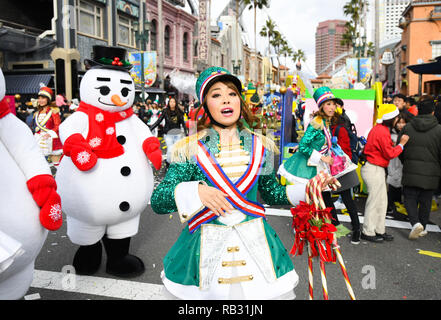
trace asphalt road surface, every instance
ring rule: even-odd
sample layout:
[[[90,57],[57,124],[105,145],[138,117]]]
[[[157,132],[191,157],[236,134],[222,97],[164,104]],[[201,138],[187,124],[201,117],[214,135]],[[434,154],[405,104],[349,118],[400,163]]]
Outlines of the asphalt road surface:
[[[119,279],[107,274],[105,270],[106,257],[104,250],[101,268],[93,277],[78,276],[74,274],[71,266],[72,260],[78,246],[71,243],[66,234],[66,223],[57,232],[49,232],[47,239],[36,261],[33,284],[24,298],[28,300],[163,300],[162,285],[160,274],[163,268],[162,259],[176,240],[183,227],[177,215],[157,215],[148,207],[142,215],[138,234],[132,238],[131,253],[143,258],[146,268],[144,275],[130,279]],[[441,231],[437,225],[441,225],[441,209],[431,212],[430,222],[430,230],[426,236],[413,241],[408,239],[410,225],[407,221],[387,220],[387,232],[395,236],[393,241],[376,244],[361,240],[359,245],[350,244],[350,235],[338,239],[351,284],[357,300],[441,300]],[[276,231],[287,249],[292,248],[294,237],[291,227],[291,219],[288,207],[267,207],[268,221]],[[339,265],[330,263],[326,267],[329,300],[349,300],[349,295]],[[292,257],[299,280],[295,291],[298,300],[308,300],[307,255]],[[314,260],[314,300],[323,300],[319,268],[319,262]],[[365,198],[356,198],[359,211],[363,213]],[[340,214],[340,220],[350,229],[349,216]],[[165,170],[164,166],[156,177],[156,184],[162,179]]]

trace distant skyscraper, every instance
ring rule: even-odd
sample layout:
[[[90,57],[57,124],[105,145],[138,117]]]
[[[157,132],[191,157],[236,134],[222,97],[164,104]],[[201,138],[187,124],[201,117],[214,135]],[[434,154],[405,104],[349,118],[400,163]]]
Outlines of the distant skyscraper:
[[[318,73],[322,72],[329,73],[333,70],[333,67],[337,68],[345,64],[345,60],[344,59],[337,62],[334,66],[330,66],[327,70],[323,70],[332,60],[348,50],[346,46],[341,45],[342,36],[345,32],[345,25],[346,21],[342,20],[329,20],[320,22],[316,30],[316,44],[315,48],[316,64],[316,72]]]
[[[380,44],[393,40],[399,40],[401,36],[402,30],[398,27],[399,21],[403,12],[408,5],[412,1],[408,0],[380,0],[379,17],[379,22],[380,26],[379,31]]]

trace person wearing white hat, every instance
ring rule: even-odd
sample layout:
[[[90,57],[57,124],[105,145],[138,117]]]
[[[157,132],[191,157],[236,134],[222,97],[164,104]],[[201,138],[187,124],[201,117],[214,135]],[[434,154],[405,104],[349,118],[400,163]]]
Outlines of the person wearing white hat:
[[[392,241],[394,236],[385,233],[385,221],[387,209],[387,191],[385,169],[388,165],[390,160],[397,157],[402,153],[403,149],[409,138],[406,134],[402,136],[398,145],[396,147],[392,141],[390,132],[395,124],[399,112],[396,106],[391,104],[381,104],[378,110],[376,125],[370,130],[364,150],[367,161],[361,170],[362,178],[366,184],[368,191],[368,196],[365,208],[363,228],[361,235],[361,239],[373,242]]]

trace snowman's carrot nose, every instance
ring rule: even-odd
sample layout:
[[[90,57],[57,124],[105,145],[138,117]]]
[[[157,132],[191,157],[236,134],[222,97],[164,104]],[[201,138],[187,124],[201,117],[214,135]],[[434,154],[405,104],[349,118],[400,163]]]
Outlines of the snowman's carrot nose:
[[[126,103],[127,102],[122,102],[120,97],[117,95],[113,95],[111,98],[111,100],[115,105],[120,106],[120,107],[125,105]]]

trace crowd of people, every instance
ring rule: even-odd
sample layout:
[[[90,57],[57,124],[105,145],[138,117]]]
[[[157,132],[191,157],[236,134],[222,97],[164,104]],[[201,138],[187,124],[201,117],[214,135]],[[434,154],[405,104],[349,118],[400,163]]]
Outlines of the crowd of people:
[[[15,104],[17,117],[28,125],[37,138],[37,141],[47,160],[52,165],[58,165],[62,152],[62,146],[58,134],[59,125],[78,108],[79,102],[75,99],[68,101],[61,95],[54,97],[53,91],[47,87],[42,87],[39,91],[36,99],[32,98],[30,102],[24,104],[20,101],[21,96],[17,95]],[[170,97],[163,103],[149,99],[144,102],[140,101],[136,102],[132,107],[134,112],[151,130],[154,136],[164,138],[169,151],[174,143],[185,135],[188,135],[188,121],[190,113],[193,108],[194,104],[184,101],[178,102],[175,97]],[[41,135],[41,139],[38,139],[39,135]]]
[[[364,212],[364,223],[361,227],[352,189],[359,184],[358,176],[353,173],[339,179],[344,185],[334,193],[338,195],[351,218],[352,234],[351,243],[358,244],[361,239],[374,242],[390,241],[394,238],[386,232],[385,225],[386,216],[404,218],[398,209],[405,209],[408,215],[404,217],[413,225],[408,238],[414,239],[427,234],[426,226],[432,206],[432,199],[440,194],[441,158],[441,99],[429,95],[405,97],[402,93],[385,97],[379,110],[377,123],[370,132],[364,150],[361,174],[368,191],[368,195]],[[31,128],[48,162],[57,166],[63,150],[58,134],[58,128],[61,122],[74,112],[78,106],[78,101],[68,101],[60,96],[54,97],[53,92],[50,88],[42,87],[38,93],[38,97],[26,105],[16,102],[16,115]],[[164,137],[167,147],[166,168],[170,166],[172,146],[189,133],[189,121],[196,107],[192,104],[170,97],[163,103],[150,100],[136,102],[133,106],[133,111],[150,129],[155,137]],[[317,173],[305,164],[310,161],[313,150],[319,151],[324,135],[323,128],[327,126],[331,137],[335,136],[338,144],[342,151],[351,159],[351,149],[349,135],[351,121],[345,113],[343,101],[334,97],[319,107],[319,111],[314,116],[325,124],[320,123],[305,130],[305,135],[300,142],[298,155],[303,155],[305,165],[299,165],[299,160],[290,159],[299,175],[305,179]],[[324,192],[323,196],[327,206],[332,208],[333,221],[341,236],[351,232],[338,221],[337,204],[332,201],[331,192]],[[332,157],[322,154],[318,159],[330,165],[334,162]]]

